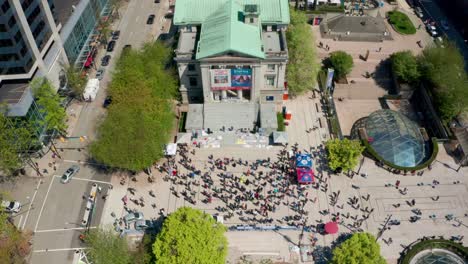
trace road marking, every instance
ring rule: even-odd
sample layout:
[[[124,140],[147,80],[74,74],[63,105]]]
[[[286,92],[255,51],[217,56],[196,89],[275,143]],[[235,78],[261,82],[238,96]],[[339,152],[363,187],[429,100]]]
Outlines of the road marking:
[[[135,22],[139,22],[138,21],[140,17],[141,16],[137,16],[135,20]]]
[[[53,182],[54,181],[54,177],[52,177],[47,192],[40,210],[38,218],[35,226],[34,231],[35,233],[37,230],[37,229],[40,219],[41,216],[47,199],[49,193]]]
[[[29,216],[30,210],[31,212],[32,206],[34,201],[40,185],[42,183],[42,179],[40,179],[37,185],[31,201],[30,200],[29,208],[24,221],[23,224],[22,228],[19,228],[23,230],[25,227],[27,220]]]
[[[73,176],[72,180],[79,180],[84,181],[95,182],[105,184],[111,184],[111,182],[102,181],[89,179],[74,177]],[[62,176],[56,175],[53,176],[59,178]]]
[[[81,161],[69,160],[63,160],[63,162],[73,163],[84,164],[99,165],[104,165],[102,164],[90,162]]]
[[[20,215],[20,218],[18,224],[18,228],[21,229],[21,223],[23,215]]]
[[[71,228],[55,229],[43,230],[39,230],[35,231],[35,233],[39,233],[56,232],[67,231],[84,230],[88,228],[84,227],[74,227],[76,228]],[[98,228],[96,227],[88,227],[91,229]]]
[[[61,248],[59,249],[51,249],[35,250],[32,252],[37,253],[44,253],[49,252],[66,251],[73,251],[85,249],[87,248]]]

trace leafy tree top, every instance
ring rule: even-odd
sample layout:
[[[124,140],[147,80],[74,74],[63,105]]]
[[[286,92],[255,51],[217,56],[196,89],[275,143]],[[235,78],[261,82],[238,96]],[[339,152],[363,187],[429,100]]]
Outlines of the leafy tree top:
[[[159,233],[153,246],[153,250],[156,257],[157,263],[175,263],[221,264],[225,263],[225,259],[227,254],[227,240],[224,235],[226,228],[221,224],[214,220],[213,217],[198,210],[187,207],[183,207],[168,216],[164,223],[161,233]]]
[[[374,236],[368,233],[355,233],[348,239],[338,246],[333,250],[333,257],[331,263],[334,264],[385,264],[386,262],[384,258],[380,254],[380,246],[376,241]]]
[[[44,120],[41,121],[41,125],[44,125],[47,131],[55,130],[61,133],[65,133],[67,126],[66,121],[66,114],[65,110],[61,105],[61,100],[59,96],[56,92],[49,80],[45,78],[34,78],[30,83],[30,87],[31,87],[36,100],[36,102],[39,108],[39,112],[44,116]]]
[[[398,79],[404,82],[409,83],[413,83],[419,80],[421,76],[419,69],[417,60],[415,56],[409,51],[402,51],[391,54],[392,68]]]
[[[354,65],[354,64],[352,56],[347,53],[343,51],[335,51],[330,54],[329,60],[329,64],[334,68],[335,72],[335,76],[338,78],[342,78],[346,76],[346,75],[350,73]]]
[[[352,170],[356,167],[358,163],[358,159],[364,149],[360,142],[356,140],[350,140],[346,138],[342,140],[338,139],[333,139],[326,142],[326,147],[328,155],[328,159],[329,167],[333,170],[340,168],[344,171]]]
[[[86,251],[88,256],[93,263],[106,264],[127,264],[132,263],[131,259],[131,255],[128,248],[127,242],[125,239],[121,238],[111,229],[101,229],[99,228],[90,230],[85,236],[85,241],[87,245]]]

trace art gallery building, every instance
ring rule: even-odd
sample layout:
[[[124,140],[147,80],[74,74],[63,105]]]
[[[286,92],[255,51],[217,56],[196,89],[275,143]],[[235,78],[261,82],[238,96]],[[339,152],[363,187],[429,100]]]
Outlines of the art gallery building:
[[[175,55],[180,81],[180,89],[183,104],[187,106],[188,114],[186,130],[209,130],[216,131],[224,128],[245,129],[253,130],[256,126],[271,129],[276,128],[276,114],[281,108],[285,91],[285,73],[288,55],[285,31],[290,20],[288,0],[178,0],[175,7],[174,24],[178,26],[179,36]]]

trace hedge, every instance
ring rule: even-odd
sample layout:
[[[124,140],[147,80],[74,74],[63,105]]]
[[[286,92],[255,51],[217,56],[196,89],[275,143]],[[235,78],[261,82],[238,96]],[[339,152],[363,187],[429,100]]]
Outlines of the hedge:
[[[277,131],[285,131],[285,127],[283,114],[281,113],[277,113],[277,122],[278,126]]]
[[[401,34],[407,35],[411,35],[416,33],[416,29],[411,21],[407,15],[401,12],[397,11],[390,11],[389,13],[388,11],[389,22],[395,30],[396,31]]]
[[[181,112],[179,120],[178,128],[178,132],[186,132],[185,125],[186,125],[187,113],[188,112]]]
[[[431,156],[428,160],[423,163],[413,167],[407,167],[399,166],[390,162],[387,161],[382,157],[374,150],[366,139],[361,140],[362,144],[366,147],[366,152],[373,156],[374,158],[388,166],[394,169],[405,171],[415,171],[420,170],[427,167],[436,159],[438,151],[438,145],[436,137],[431,139],[432,143],[432,152]]]
[[[449,240],[441,239],[430,239],[428,240],[423,240],[413,245],[399,260],[399,264],[409,264],[416,254],[426,249],[430,249],[437,248],[449,250],[462,258],[466,259],[468,256],[468,248],[467,248],[460,244]]]

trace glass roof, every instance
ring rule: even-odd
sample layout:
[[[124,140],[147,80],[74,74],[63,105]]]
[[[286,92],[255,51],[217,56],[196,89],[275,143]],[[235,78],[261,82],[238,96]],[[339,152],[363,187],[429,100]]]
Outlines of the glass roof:
[[[426,149],[424,140],[417,125],[406,117],[399,113],[394,111],[385,109],[373,112],[368,118],[365,125],[370,145],[377,153],[387,161],[399,166],[406,167],[412,167],[416,166],[424,161],[426,157]]]

